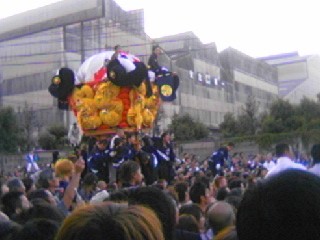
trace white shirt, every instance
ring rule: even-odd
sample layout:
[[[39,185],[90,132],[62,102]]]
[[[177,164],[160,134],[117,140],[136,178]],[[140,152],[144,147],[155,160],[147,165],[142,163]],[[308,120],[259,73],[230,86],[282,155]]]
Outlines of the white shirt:
[[[114,135],[112,139],[111,139],[109,148],[111,149],[115,147],[115,140],[116,138],[120,138],[120,136],[116,134],[115,137]]]
[[[263,165],[263,167],[264,167],[269,171],[276,165],[274,161],[273,162],[272,160],[268,162],[267,160]]]
[[[266,176],[267,177],[269,177],[279,173],[280,172],[289,169],[295,169],[306,170],[306,166],[305,168],[303,165],[296,163],[293,162],[290,158],[286,157],[281,157],[279,158],[278,159],[276,165],[270,170]]]
[[[315,164],[312,168],[311,167],[308,171],[318,176],[320,176],[320,163]]]

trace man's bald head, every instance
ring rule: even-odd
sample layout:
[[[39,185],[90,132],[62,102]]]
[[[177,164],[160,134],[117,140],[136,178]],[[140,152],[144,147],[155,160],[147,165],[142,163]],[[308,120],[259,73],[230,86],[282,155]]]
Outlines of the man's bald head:
[[[235,214],[231,205],[226,202],[222,201],[218,201],[210,207],[207,213],[208,222],[210,227],[214,232],[216,234],[226,227],[235,225]]]

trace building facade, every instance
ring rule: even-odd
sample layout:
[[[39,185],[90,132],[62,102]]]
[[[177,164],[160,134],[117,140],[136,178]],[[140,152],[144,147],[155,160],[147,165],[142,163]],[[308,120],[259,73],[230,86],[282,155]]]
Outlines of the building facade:
[[[270,104],[278,97],[278,88],[277,84],[278,80],[277,71],[275,67],[269,65],[262,61],[253,58],[239,51],[232,48],[228,48],[220,53],[221,71],[222,78],[231,84],[230,94],[234,104],[234,111],[235,115],[240,114],[244,105],[247,101],[249,96],[254,96],[260,113],[269,108]]]
[[[161,38],[156,40],[165,50],[166,54],[171,61],[166,64],[172,67],[173,71],[177,71],[181,78],[181,82],[177,100],[175,104],[169,106],[171,115],[174,113],[179,114],[188,113],[194,118],[213,128],[218,128],[220,123],[224,120],[224,115],[229,112],[234,113],[236,116],[242,113],[242,110],[249,97],[253,97],[258,105],[258,111],[262,112],[268,109],[271,104],[278,96],[278,82],[277,69],[261,60],[250,57],[233,48],[229,48],[219,53],[214,43],[208,44],[202,44],[197,36],[190,32]],[[167,124],[171,119],[167,119]]]
[[[320,92],[320,58],[318,55],[300,56],[296,51],[291,53],[281,54],[262,58],[260,59],[271,65],[276,67],[278,71],[279,89],[279,96],[284,99],[288,100],[291,104],[299,104],[302,99],[306,97],[315,101],[317,100],[317,96]]]
[[[126,50],[138,55],[144,62],[150,53],[150,39],[144,32],[144,18],[142,9],[128,12],[124,11],[112,0],[95,0],[91,1],[81,0],[66,0],[1,20],[0,39],[0,63],[2,76],[0,102],[2,106],[12,106],[18,113],[23,111],[26,107],[34,113],[38,129],[54,124],[61,123],[68,125],[75,120],[72,113],[58,110],[56,100],[49,94],[48,89],[52,77],[59,68],[66,66],[76,71],[82,62],[93,54],[98,53],[107,48],[113,48],[114,45],[119,44]]]
[[[47,90],[52,77],[58,69],[64,66],[77,70],[81,63],[90,56],[103,50],[119,44],[126,50],[137,56],[146,63],[153,44],[158,43],[166,52],[160,57],[159,62],[178,74],[180,78],[180,84],[177,94],[177,99],[172,103],[163,105],[163,115],[161,119],[161,130],[166,129],[174,114],[181,114],[188,113],[194,118],[213,128],[217,128],[223,120],[225,113],[230,112],[239,114],[249,94],[256,97],[262,110],[266,108],[278,94],[277,81],[277,69],[262,61],[254,59],[234,49],[230,48],[218,53],[215,43],[207,44],[202,44],[198,37],[191,32],[151,40],[144,32],[144,16],[142,10],[124,11],[112,0],[66,0],[1,20],[0,24],[5,27],[0,29],[0,63],[2,76],[0,102],[4,106],[12,106],[17,112],[21,112],[27,106],[31,107],[37,119],[37,129],[53,124],[60,123],[67,125],[74,121],[73,113],[59,110],[55,99],[51,97]]]

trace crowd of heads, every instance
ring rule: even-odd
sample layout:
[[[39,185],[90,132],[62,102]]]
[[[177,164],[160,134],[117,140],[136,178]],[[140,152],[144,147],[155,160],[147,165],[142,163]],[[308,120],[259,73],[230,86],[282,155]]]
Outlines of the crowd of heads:
[[[173,181],[169,183],[164,179],[157,179],[151,184],[146,184],[142,175],[140,162],[129,160],[122,163],[117,174],[117,180],[113,182],[102,181],[95,173],[89,171],[81,178],[84,168],[82,159],[75,159],[73,172],[67,177],[58,177],[54,167],[49,167],[31,175],[23,177],[2,178],[1,183],[0,239],[48,239],[65,240],[106,239],[169,240],[190,239],[247,240],[264,239],[269,240],[292,239],[320,239],[320,177],[306,170],[296,169],[284,169],[279,173],[268,177],[264,163],[290,156],[294,159],[291,147],[287,144],[280,144],[275,147],[274,158],[268,154],[248,157],[250,159],[241,159],[246,155],[230,153],[231,157],[222,174],[213,175],[206,160],[200,162],[195,155],[186,152],[172,166],[175,173]],[[320,144],[315,144],[310,151],[314,164],[318,164],[320,159]],[[161,139],[166,142],[166,134]]]

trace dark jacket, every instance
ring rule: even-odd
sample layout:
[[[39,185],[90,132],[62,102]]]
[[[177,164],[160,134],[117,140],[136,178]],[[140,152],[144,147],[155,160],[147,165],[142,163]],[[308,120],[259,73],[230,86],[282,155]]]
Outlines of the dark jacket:
[[[155,53],[151,53],[153,54],[149,57],[148,63],[149,69],[155,72],[157,72],[160,68],[159,64],[158,63],[158,59],[156,54]]]

